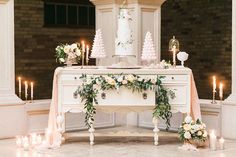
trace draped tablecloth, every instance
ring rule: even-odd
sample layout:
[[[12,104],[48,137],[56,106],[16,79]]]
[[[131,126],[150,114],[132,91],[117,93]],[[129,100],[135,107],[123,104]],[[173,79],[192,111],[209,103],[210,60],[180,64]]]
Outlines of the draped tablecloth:
[[[48,148],[53,148],[58,147],[61,145],[62,137],[60,133],[57,128],[57,124],[58,106],[58,76],[61,71],[64,68],[60,67],[56,69],[54,73],[53,83],[52,98],[50,106],[50,109],[48,123],[48,130],[50,134],[47,134],[51,137],[47,137],[50,139],[47,144],[46,144]],[[198,95],[194,79],[193,74],[191,74],[191,113],[190,113],[193,119],[201,119],[201,116],[200,107]],[[67,70],[73,70],[73,68],[67,67]]]

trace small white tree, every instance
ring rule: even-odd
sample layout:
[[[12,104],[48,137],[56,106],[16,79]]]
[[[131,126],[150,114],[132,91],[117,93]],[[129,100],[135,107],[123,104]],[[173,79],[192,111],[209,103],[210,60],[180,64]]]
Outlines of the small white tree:
[[[154,44],[152,38],[152,36],[150,32],[147,32],[146,34],[144,43],[142,51],[141,59],[144,60],[149,61],[157,59],[155,51]]]
[[[96,32],[92,48],[91,52],[91,56],[89,57],[94,58],[102,58],[106,57],[105,48],[104,50],[104,45],[102,37],[102,33],[100,29],[99,28]]]

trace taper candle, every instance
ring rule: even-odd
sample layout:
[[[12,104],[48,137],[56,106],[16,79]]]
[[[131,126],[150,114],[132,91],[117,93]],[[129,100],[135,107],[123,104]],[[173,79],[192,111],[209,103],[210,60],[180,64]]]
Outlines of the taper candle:
[[[89,45],[87,45],[86,48],[86,63],[88,66],[89,58]]]
[[[223,84],[221,82],[219,85],[219,94],[220,100],[223,100]]]
[[[21,77],[18,77],[18,82],[19,86],[18,84],[19,92],[19,96],[21,99]]]
[[[31,100],[33,100],[33,98],[34,92],[33,94],[34,90],[34,86],[33,82],[30,83],[31,87]]]
[[[213,92],[216,92],[216,78],[217,77],[213,76]]]
[[[82,41],[82,51],[85,52],[85,43],[86,42]]]
[[[25,81],[25,97],[26,101],[28,97],[28,83],[29,82]]]

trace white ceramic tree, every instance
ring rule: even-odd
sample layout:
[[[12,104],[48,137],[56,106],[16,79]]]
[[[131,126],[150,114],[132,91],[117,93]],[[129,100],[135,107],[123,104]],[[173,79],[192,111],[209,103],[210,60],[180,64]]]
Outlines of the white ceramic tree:
[[[91,52],[91,56],[89,57],[94,58],[98,58],[96,59],[104,58],[106,57],[106,53],[105,52],[103,40],[102,35],[102,33],[100,29],[96,30],[96,32],[92,48]]]
[[[155,51],[154,42],[153,44],[152,36],[150,32],[147,32],[146,34],[144,43],[142,52],[141,59],[144,60],[149,61],[157,59]]]

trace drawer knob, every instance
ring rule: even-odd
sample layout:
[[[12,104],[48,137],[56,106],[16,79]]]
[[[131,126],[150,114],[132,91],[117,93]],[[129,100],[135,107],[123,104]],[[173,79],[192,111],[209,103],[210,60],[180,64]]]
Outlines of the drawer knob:
[[[78,98],[78,93],[76,92],[73,93],[73,98],[76,99]]]
[[[174,80],[174,77],[171,77],[172,80]]]
[[[147,99],[147,93],[143,93],[143,95],[142,93],[143,99]]]
[[[77,77],[74,77],[75,80],[77,80]]]
[[[102,92],[104,93],[101,93],[101,97],[102,99],[106,99],[106,93]]]

